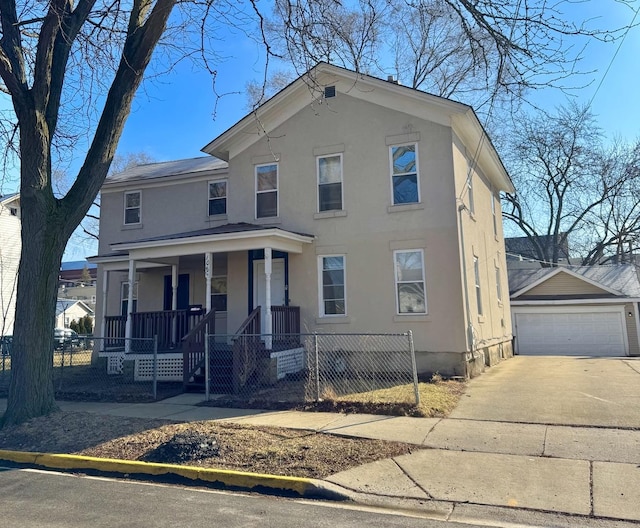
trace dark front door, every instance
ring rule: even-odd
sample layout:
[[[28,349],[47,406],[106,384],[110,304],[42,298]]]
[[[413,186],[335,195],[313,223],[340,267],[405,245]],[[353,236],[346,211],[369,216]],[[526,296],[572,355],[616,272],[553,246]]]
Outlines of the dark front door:
[[[179,274],[178,278],[177,299],[177,309],[180,310],[189,308],[189,274]],[[163,310],[172,310],[172,298],[171,275],[165,275],[164,280],[164,301]]]

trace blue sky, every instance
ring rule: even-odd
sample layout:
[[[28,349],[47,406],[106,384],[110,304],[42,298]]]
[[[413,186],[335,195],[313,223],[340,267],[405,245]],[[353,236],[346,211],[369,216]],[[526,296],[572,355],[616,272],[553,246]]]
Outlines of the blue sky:
[[[232,49],[227,50],[227,59],[218,65],[214,93],[211,77],[187,63],[178,64],[171,73],[144,84],[137,96],[118,149],[121,154],[144,152],[157,161],[162,161],[202,156],[201,148],[244,116],[247,112],[245,86],[248,80],[260,80],[262,75],[261,50],[254,42],[240,34],[235,34],[227,41],[233,43]],[[640,77],[640,26],[629,31],[614,60],[619,43],[603,45],[590,42],[582,69],[594,71],[593,75],[580,80],[580,84],[590,81],[590,85],[574,93],[579,102],[586,103],[593,98],[592,109],[600,126],[610,138],[619,137],[631,141],[640,138],[640,96],[637,91],[637,82]],[[596,25],[620,26],[630,23],[633,16],[633,10],[619,6],[592,23]],[[558,91],[546,91],[535,94],[535,99],[541,106],[550,109],[566,101],[566,96]],[[95,246],[76,243],[69,244],[64,260],[77,260],[96,253]],[[584,4],[576,4],[576,19],[600,17],[600,13],[587,11]],[[17,182],[3,187],[3,192],[12,192],[18,186]],[[226,96],[217,100],[215,92]],[[596,10],[599,2],[592,4],[592,10]]]

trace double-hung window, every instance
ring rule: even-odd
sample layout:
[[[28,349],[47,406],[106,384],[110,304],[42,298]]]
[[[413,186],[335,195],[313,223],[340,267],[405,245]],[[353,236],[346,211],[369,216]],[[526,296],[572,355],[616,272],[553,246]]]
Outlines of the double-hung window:
[[[346,315],[345,263],[345,255],[319,256],[319,297],[320,301],[319,312],[320,316],[335,316]]]
[[[126,225],[141,224],[141,191],[131,191],[129,192],[125,192],[124,197],[124,224]]]
[[[394,259],[397,309],[398,314],[427,314],[427,308],[425,282],[424,259],[422,250],[418,249],[416,250],[399,250],[394,252]]]
[[[227,180],[221,180],[217,181],[213,181],[208,184],[209,189],[208,208],[208,212],[209,216],[224,215],[227,213]]]
[[[342,154],[335,154],[333,155],[317,157],[318,191],[318,211],[321,212],[343,209],[343,190],[342,181],[343,177],[342,164]]]
[[[477,307],[477,311],[479,316],[483,315],[483,310],[481,289],[480,280],[480,270],[479,261],[478,257],[474,256],[473,262],[474,268],[474,276],[476,295]]]
[[[408,144],[406,145],[398,145],[390,147],[391,168],[391,177],[393,205],[416,203],[420,202],[418,176],[417,144]]]
[[[227,275],[222,276],[213,276],[211,284],[211,307],[217,312],[227,312]]]
[[[129,292],[129,282],[121,282],[121,315],[127,316],[129,312],[128,308]],[[138,288],[138,282],[136,281],[133,286],[133,301],[131,313],[135,313],[137,310]]]
[[[278,217],[278,164],[274,163],[256,166],[256,218]]]

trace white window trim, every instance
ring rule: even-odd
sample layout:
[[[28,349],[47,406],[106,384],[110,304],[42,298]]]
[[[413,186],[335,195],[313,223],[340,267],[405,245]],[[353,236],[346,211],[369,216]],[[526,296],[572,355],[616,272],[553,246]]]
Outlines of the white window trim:
[[[346,259],[346,254],[324,254],[322,255],[318,255],[317,260],[318,282],[318,313],[320,318],[344,318],[348,316],[347,295]],[[344,303],[345,309],[343,314],[326,314],[324,310],[325,309],[324,305],[323,276],[322,274],[323,270],[323,258],[340,257],[343,259],[343,273]]]
[[[393,255],[393,262],[394,284],[396,303],[396,315],[402,317],[421,316],[428,315],[428,305],[426,283],[426,276],[424,254],[424,250],[420,248],[410,249],[394,250]],[[398,284],[421,282],[416,280],[408,281],[398,281],[398,275],[397,264],[398,266],[396,255],[402,253],[414,253],[418,252],[421,254],[422,280],[424,295],[425,312],[400,312],[400,302],[398,290]]]
[[[391,196],[391,202],[392,206],[403,206],[422,203],[421,198],[420,172],[419,155],[418,143],[414,142],[409,142],[405,143],[401,143],[389,145],[388,149],[389,161],[389,180]],[[393,153],[394,148],[405,146],[409,146],[413,144],[415,151],[416,173],[417,197],[417,202],[399,203],[395,203],[394,198],[395,193],[394,192],[393,177],[405,174],[411,174],[407,173],[394,174]]]
[[[344,178],[343,155],[342,153],[335,153],[316,156],[316,164],[317,186],[317,208],[316,210],[319,214],[345,210],[344,197]],[[331,158],[333,157],[339,157],[340,163],[340,175],[341,197],[341,205],[340,209],[335,209],[320,211],[320,160],[324,158]]]
[[[128,293],[126,297],[124,296],[125,290],[125,286],[129,286],[129,281],[122,281],[120,288],[120,303],[119,310],[121,313],[123,301],[128,301]],[[137,304],[138,298],[139,280],[134,281],[133,294],[133,299]],[[129,307],[127,307],[127,311],[129,311]]]
[[[255,164],[254,168],[254,218],[258,220],[261,219],[272,219],[280,217],[280,207],[279,203],[280,199],[279,166],[279,162],[272,162],[268,163]],[[260,167],[271,166],[276,165],[276,190],[258,191],[258,170]],[[258,194],[270,193],[271,192],[276,192],[276,215],[267,217],[258,217]]]
[[[502,297],[502,284],[501,269],[496,264],[495,268],[496,282],[496,292],[498,303],[501,304],[503,300]]]
[[[217,180],[212,180],[208,181],[207,186],[207,197],[208,195],[207,204],[207,215],[210,217],[219,217],[223,216],[227,214],[228,200],[228,179],[221,179]],[[211,184],[216,184],[219,183],[225,183],[225,194],[224,199],[226,200],[225,205],[225,213],[213,214],[212,216],[209,212],[211,200],[217,200],[221,199],[220,197],[216,198],[210,198],[210,188]]]
[[[125,191],[124,195],[123,208],[123,224],[128,226],[131,225],[140,225],[142,222],[142,190],[136,190],[134,191]],[[126,214],[127,210],[136,209],[136,208],[127,207],[127,195],[138,194],[139,196],[139,205],[137,209],[139,209],[139,218],[138,222],[126,222]]]

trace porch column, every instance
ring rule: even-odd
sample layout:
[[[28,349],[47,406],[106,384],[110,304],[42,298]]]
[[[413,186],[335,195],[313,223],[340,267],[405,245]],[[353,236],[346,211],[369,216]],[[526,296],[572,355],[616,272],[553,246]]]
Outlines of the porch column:
[[[127,312],[127,316],[125,328],[125,353],[129,353],[131,346],[130,340],[132,336],[132,318],[134,295],[134,290],[136,267],[136,263],[134,259],[129,259],[128,282],[128,291]]]
[[[100,345],[100,350],[105,351],[106,325],[107,300],[108,286],[108,271],[105,269],[103,269],[102,274],[102,290],[101,309],[100,332],[99,337],[101,338]]]
[[[210,312],[212,308],[211,300],[212,288],[213,261],[212,252],[206,252],[205,255],[205,272],[206,286],[205,290],[206,300],[205,304],[206,308],[206,313]]]
[[[266,334],[265,343],[265,347],[268,351],[272,349],[272,332],[271,289],[272,261],[272,248],[265,248],[264,252],[265,260],[265,326],[264,333]]]
[[[177,328],[177,318],[176,313],[178,302],[177,298],[178,286],[178,267],[176,263],[171,266],[171,277],[172,299],[172,303],[171,308],[173,312],[172,323],[172,343],[176,344]]]

